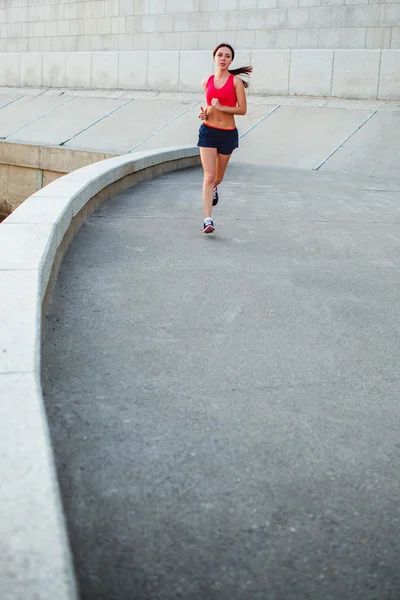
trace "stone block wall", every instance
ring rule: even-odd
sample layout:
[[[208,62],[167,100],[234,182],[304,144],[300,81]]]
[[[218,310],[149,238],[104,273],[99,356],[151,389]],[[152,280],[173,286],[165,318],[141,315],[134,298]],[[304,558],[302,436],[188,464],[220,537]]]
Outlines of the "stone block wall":
[[[122,52],[100,52],[8,53],[0,54],[0,85],[15,87],[44,87],[100,89],[120,89],[195,92],[202,96],[201,80],[213,71],[213,62],[209,51],[126,51]],[[253,94],[274,95],[300,95],[389,100],[400,100],[400,50],[289,49],[285,50],[240,50],[233,66],[252,64],[254,68],[250,81],[249,93]]]
[[[400,99],[400,0],[256,0],[0,0],[0,86],[135,89],[166,91],[199,91],[199,82],[213,70],[211,49],[219,42],[225,41],[233,45],[237,54],[234,65],[254,64],[249,93],[274,94],[340,96],[377,99]]]
[[[0,0],[0,52],[69,52],[179,50],[209,50],[222,40],[229,42],[237,49],[391,49],[400,49],[400,2],[369,0],[82,0],[78,1],[60,0]]]

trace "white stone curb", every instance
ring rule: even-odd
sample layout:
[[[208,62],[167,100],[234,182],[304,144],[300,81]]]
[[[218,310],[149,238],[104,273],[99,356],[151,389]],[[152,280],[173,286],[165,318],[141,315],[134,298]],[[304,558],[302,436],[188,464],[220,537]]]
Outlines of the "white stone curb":
[[[179,161],[198,157],[198,147],[184,147],[134,153],[105,160],[82,168],[64,176],[32,195],[0,225],[0,309],[2,317],[0,336],[0,553],[0,587],[2,600],[76,600],[77,592],[43,401],[40,381],[41,313],[47,287],[57,255],[57,250],[70,228],[74,218],[96,194],[127,176],[145,170],[151,175],[157,172],[157,166],[173,162],[179,169]]]

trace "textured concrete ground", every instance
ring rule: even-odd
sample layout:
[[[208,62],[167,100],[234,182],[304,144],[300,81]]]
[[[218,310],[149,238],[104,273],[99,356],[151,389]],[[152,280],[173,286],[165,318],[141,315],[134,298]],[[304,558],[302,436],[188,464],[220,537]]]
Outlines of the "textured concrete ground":
[[[336,174],[275,169],[232,163],[215,214],[216,236],[203,236],[200,198],[201,170],[193,169],[167,175],[122,194],[89,219],[70,248],[60,272],[48,321],[43,350],[43,386],[83,600],[267,600],[397,600],[400,596],[399,554],[400,550],[399,329],[400,184],[364,177],[344,179]]]

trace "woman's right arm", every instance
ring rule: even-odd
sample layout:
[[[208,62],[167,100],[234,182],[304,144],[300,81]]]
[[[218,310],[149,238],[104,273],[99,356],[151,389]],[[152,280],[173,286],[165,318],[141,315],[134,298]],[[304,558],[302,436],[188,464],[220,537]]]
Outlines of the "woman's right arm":
[[[199,117],[201,120],[205,120],[207,117],[207,105],[204,109],[201,105],[199,113]],[[202,82],[204,92],[206,91],[207,79],[204,79]]]

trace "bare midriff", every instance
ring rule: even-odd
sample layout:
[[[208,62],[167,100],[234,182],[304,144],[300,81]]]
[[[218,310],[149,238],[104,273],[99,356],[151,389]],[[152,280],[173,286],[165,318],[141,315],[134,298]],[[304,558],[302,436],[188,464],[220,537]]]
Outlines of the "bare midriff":
[[[236,126],[235,123],[234,115],[228,114],[223,112],[212,106],[207,106],[207,118],[203,121],[205,125],[221,129],[235,129]]]

